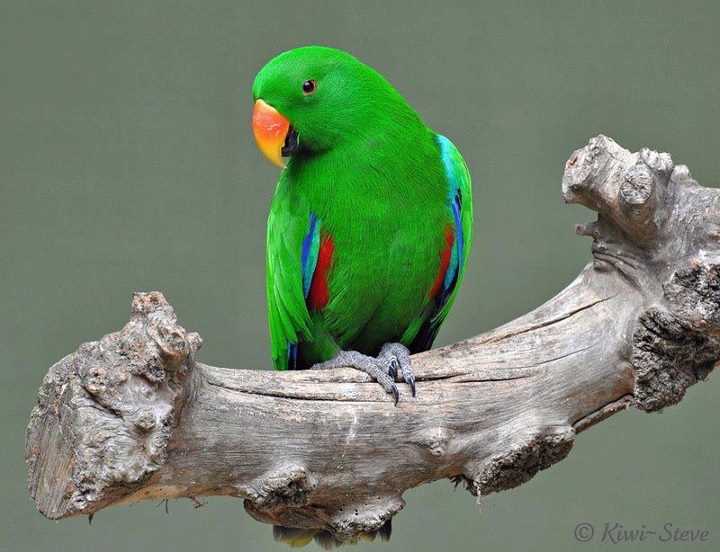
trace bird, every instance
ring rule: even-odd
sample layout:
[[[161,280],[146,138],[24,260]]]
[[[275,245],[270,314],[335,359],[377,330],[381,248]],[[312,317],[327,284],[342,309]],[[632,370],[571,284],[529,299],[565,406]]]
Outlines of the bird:
[[[449,139],[431,129],[386,78],[345,51],[323,46],[305,46],[281,53],[261,68],[254,81],[252,126],[258,148],[268,160],[281,168],[267,223],[266,250],[268,315],[273,363],[276,370],[321,369],[352,367],[369,374],[399,404],[398,383],[405,382],[414,397],[416,386],[410,355],[430,348],[457,295],[471,246],[473,220],[471,179],[462,155]],[[324,546],[334,541],[327,532],[275,527],[276,537],[298,547],[314,538]],[[377,534],[389,539],[389,521]]]
[[[331,47],[309,46],[289,50],[270,60],[258,73],[253,84],[253,130],[258,147],[270,161],[282,168],[268,215],[266,251],[268,316],[274,367],[278,370],[353,367],[371,375],[398,402],[399,373],[415,395],[416,387],[410,355],[430,348],[458,293],[472,240],[472,186],[467,166],[453,142],[429,128],[386,78],[348,53]]]

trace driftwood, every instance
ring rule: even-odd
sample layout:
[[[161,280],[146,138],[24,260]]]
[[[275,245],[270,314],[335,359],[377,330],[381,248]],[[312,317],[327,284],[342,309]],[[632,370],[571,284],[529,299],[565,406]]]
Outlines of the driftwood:
[[[562,184],[564,199],[598,211],[598,221],[577,228],[579,234],[593,237],[592,260],[565,290],[534,311],[491,332],[413,357],[418,383],[417,399],[403,383],[398,407],[366,375],[351,369],[292,372],[236,370],[206,366],[194,360],[202,339],[179,326],[172,308],[158,291],[133,295],[131,320],[122,330],[85,345],[53,366],[44,380],[26,435],[30,491],[41,513],[52,519],[91,514],[110,505],[149,499],[229,495],[243,498],[246,510],[259,521],[294,527],[323,528],[342,540],[353,540],[360,532],[376,530],[403,507],[403,491],[440,478],[454,478],[478,496],[517,486],[567,455],[578,432],[631,405],[654,412],[681,400],[687,387],[706,377],[720,359],[720,192],[697,185],[684,165],[674,166],[669,155],[645,149],[633,154],[601,135],[568,159]]]

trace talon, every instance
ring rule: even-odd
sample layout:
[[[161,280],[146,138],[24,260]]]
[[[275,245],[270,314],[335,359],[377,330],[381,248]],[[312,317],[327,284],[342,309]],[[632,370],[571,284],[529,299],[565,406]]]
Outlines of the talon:
[[[416,395],[416,384],[414,376],[411,375],[406,378],[406,382],[410,385],[413,397],[417,396]]]
[[[388,374],[393,380],[397,380],[398,368],[398,364],[396,359],[392,359],[389,364],[388,370]]]
[[[399,392],[397,387],[394,383],[391,388],[391,393],[394,398],[395,407],[396,405],[397,407],[399,400]]]

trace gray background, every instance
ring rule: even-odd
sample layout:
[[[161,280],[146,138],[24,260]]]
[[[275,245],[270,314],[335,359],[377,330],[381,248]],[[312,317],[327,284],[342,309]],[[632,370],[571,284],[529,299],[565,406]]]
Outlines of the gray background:
[[[176,308],[182,324],[205,337],[202,362],[235,367],[269,368],[264,291],[264,224],[278,171],[256,151],[250,127],[252,78],[264,62],[284,49],[318,42],[349,50],[387,76],[434,129],[450,137],[464,154],[475,182],[476,242],[460,297],[439,338],[440,345],[487,330],[538,305],[570,282],[589,258],[590,240],[574,236],[573,223],[594,220],[592,212],[562,205],[560,182],[565,159],[601,131],[633,150],[645,145],[670,153],[706,185],[719,184],[720,15],[719,2],[545,2],[485,3],[263,2],[248,4],[229,2],[0,2],[0,338],[2,345],[0,376],[1,479],[0,550],[279,550],[268,527],[249,519],[238,500],[213,498],[204,509],[194,510],[188,501],[171,502],[169,516],[152,502],[100,512],[91,527],[83,517],[54,524],[36,512],[24,485],[23,432],[45,369],[80,344],[120,327],[127,320],[131,290],[162,289]],[[718,402],[720,383],[716,376],[690,390],[686,401],[660,415],[625,412],[580,436],[569,458],[518,489],[485,498],[479,510],[471,496],[443,480],[406,493],[407,507],[396,517],[393,541],[374,550],[608,550],[610,543],[577,544],[572,529],[580,522],[618,521],[629,527],[662,528],[663,523],[710,530],[708,544],[665,545],[663,549],[717,549],[720,542]],[[617,547],[652,551],[660,545],[648,542]]]

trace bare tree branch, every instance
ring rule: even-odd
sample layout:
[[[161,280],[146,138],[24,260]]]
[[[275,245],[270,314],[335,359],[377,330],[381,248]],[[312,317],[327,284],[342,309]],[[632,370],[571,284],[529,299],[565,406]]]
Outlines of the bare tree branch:
[[[236,370],[207,366],[194,361],[201,339],[178,325],[172,308],[159,292],[134,294],[131,321],[120,331],[84,345],[52,367],[44,380],[26,435],[30,490],[40,511],[51,520],[92,513],[111,505],[146,499],[230,495],[245,498],[245,509],[257,520],[289,526],[324,528],[343,540],[378,528],[403,507],[403,491],[440,478],[458,478],[477,496],[517,486],[569,454],[576,433],[631,405],[651,412],[680,401],[687,387],[706,377],[720,358],[720,192],[697,185],[684,165],[674,166],[669,155],[645,149],[633,154],[600,135],[568,160],[562,186],[565,200],[598,211],[598,221],[578,227],[578,234],[593,236],[593,260],[564,291],[534,311],[491,332],[413,357],[418,383],[418,398],[414,400],[404,384],[398,408],[367,376],[351,369],[292,372]]]

